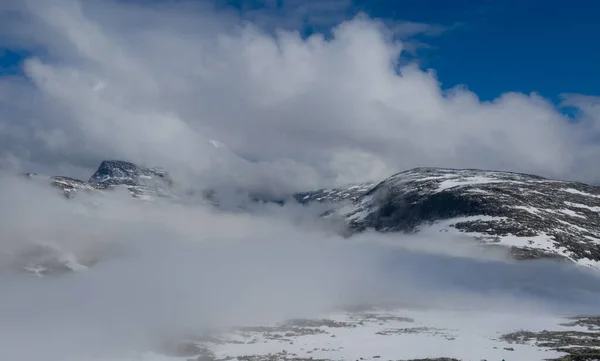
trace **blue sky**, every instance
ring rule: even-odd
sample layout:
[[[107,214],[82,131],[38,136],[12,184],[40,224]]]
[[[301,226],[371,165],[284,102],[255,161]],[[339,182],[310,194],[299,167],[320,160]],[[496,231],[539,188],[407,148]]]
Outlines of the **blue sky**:
[[[600,95],[600,47],[597,42],[600,32],[600,3],[591,0],[559,1],[522,0],[482,1],[461,0],[457,1],[413,0],[394,1],[372,0],[363,2],[365,7],[374,17],[394,13],[399,17],[415,21],[448,24],[459,23],[463,24],[428,42],[436,48],[426,51],[424,64],[437,70],[440,80],[446,85],[465,84],[483,99],[490,99],[505,91],[538,92],[547,97],[555,98],[562,93],[584,93],[590,95]]]
[[[464,83],[484,100],[490,100],[507,91],[536,92],[557,102],[561,93],[580,93],[600,96],[600,48],[597,44],[600,33],[600,3],[590,0],[557,1],[533,0],[351,0],[351,5],[346,8],[340,5],[345,17],[350,17],[359,12],[364,12],[375,18],[443,25],[450,29],[439,36],[429,37],[425,40],[431,47],[418,52],[421,66],[435,69],[445,88]],[[264,7],[266,1],[229,0],[228,4],[247,11],[251,9],[257,11]],[[284,7],[286,2],[279,0],[275,6]]]

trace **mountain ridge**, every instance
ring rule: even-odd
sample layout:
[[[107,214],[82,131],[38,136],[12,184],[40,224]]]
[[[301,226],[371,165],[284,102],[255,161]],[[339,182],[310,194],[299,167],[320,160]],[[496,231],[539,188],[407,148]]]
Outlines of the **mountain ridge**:
[[[546,257],[563,257],[576,262],[597,267],[600,257],[600,188],[579,182],[559,181],[529,174],[468,169],[430,168],[417,168],[394,174],[361,196],[356,202],[337,211],[336,215],[348,222],[350,233],[358,233],[368,229],[373,229],[380,232],[399,232],[412,233],[436,230],[440,232],[460,233],[472,236],[482,243],[508,246],[521,252],[523,258],[540,258],[540,252]]]
[[[568,260],[582,265],[600,268],[600,187],[578,182],[556,180],[524,173],[487,170],[426,167],[419,167],[397,173],[378,183],[366,183],[336,188],[294,193],[280,200],[263,199],[259,196],[247,194],[249,202],[264,202],[282,205],[291,201],[302,205],[321,204],[326,210],[322,216],[340,221],[347,225],[345,234],[349,236],[371,229],[379,232],[422,233],[432,232],[468,236],[482,244],[508,247],[513,257],[519,259],[551,258]],[[108,160],[102,162],[97,171],[87,181],[61,176],[49,177],[51,183],[63,191],[67,197],[73,197],[77,191],[99,191],[125,186],[135,198],[165,197],[178,198],[171,191],[173,184],[168,172],[155,168],[142,167],[130,162]],[[204,199],[217,208],[221,203],[206,189]]]

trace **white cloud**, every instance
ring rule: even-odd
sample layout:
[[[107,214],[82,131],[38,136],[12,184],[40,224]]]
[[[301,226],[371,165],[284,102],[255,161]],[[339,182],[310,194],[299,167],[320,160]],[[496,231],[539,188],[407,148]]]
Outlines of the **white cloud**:
[[[376,179],[413,166],[483,167],[528,172],[557,177],[596,180],[599,174],[588,163],[600,150],[589,131],[596,120],[572,124],[548,101],[534,94],[507,93],[492,102],[482,102],[466,88],[442,90],[433,71],[424,71],[413,65],[398,67],[398,58],[405,46],[392,35],[400,29],[405,35],[438,33],[444,28],[415,23],[389,25],[361,16],[338,24],[328,39],[318,34],[305,38],[293,31],[265,32],[262,24],[255,25],[228,9],[218,10],[195,2],[144,4],[113,2],[42,1],[10,2],[27,26],[7,25],[12,40],[42,51],[40,56],[28,59],[24,66],[27,79],[0,79],[0,91],[7,96],[0,118],[3,143],[0,150],[5,168],[17,158],[25,167],[38,169],[44,165],[66,170],[92,168],[103,158],[127,159],[215,180],[219,174],[234,183],[246,182],[257,188],[263,183],[274,189],[287,190]],[[209,144],[213,138],[228,146],[219,150]],[[343,1],[328,4],[337,11],[346,6]]]

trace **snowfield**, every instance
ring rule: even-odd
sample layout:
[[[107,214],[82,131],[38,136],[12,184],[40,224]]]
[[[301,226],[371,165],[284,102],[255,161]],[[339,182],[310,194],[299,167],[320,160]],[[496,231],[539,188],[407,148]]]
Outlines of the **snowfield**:
[[[298,319],[279,324],[241,327],[236,330],[211,335],[207,341],[187,341],[188,356],[166,356],[156,353],[143,353],[121,361],[230,360],[337,360],[343,361],[364,360],[407,360],[448,358],[466,361],[475,360],[492,360],[537,361],[559,358],[567,354],[550,348],[537,345],[535,341],[518,343],[503,339],[504,335],[521,330],[537,332],[548,330],[559,332],[587,332],[587,339],[595,339],[597,348],[600,352],[600,327],[590,331],[587,327],[567,325],[571,320],[564,318],[540,315],[459,310],[407,309],[390,309],[374,308],[356,312],[337,312],[314,319]]]

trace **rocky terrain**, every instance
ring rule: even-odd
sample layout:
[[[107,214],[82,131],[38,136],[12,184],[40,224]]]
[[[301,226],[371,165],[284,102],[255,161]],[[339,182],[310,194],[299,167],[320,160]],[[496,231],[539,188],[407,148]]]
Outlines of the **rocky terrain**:
[[[493,171],[428,168],[418,168],[396,174],[380,183],[350,204],[338,210],[336,214],[348,223],[350,234],[370,229],[382,232],[444,232],[468,235],[483,243],[511,247],[514,256],[519,259],[538,258],[554,258],[570,260],[580,264],[597,267],[600,260],[600,188],[580,183],[553,180],[531,175]]]
[[[503,335],[502,339],[510,343],[519,344],[533,344],[539,347],[550,348],[560,352],[567,353],[567,355],[552,360],[559,361],[592,360],[600,360],[600,317],[575,317],[570,319],[561,325],[571,328],[566,330],[558,331],[543,330],[538,332],[524,331],[518,331]]]
[[[63,176],[51,176],[49,177],[37,174],[38,173],[26,173],[25,176],[30,179],[45,179],[49,180],[51,185],[61,190],[67,198],[73,197],[77,191],[95,191],[107,189],[107,185],[92,183],[69,177]]]
[[[336,204],[346,202],[355,202],[363,195],[373,188],[377,184],[373,183],[366,183],[362,184],[351,185],[345,188],[323,189],[315,191],[297,193],[292,196],[299,204],[309,204],[314,202]]]

